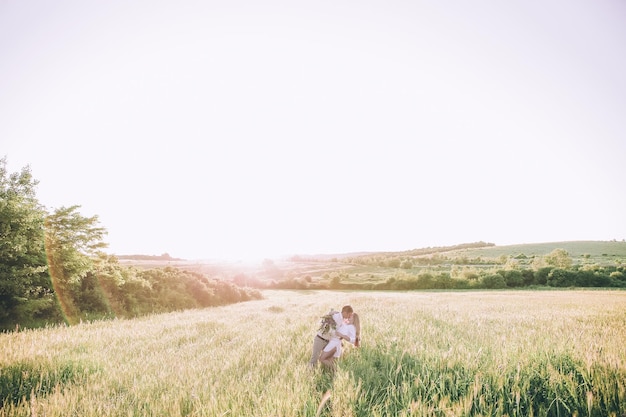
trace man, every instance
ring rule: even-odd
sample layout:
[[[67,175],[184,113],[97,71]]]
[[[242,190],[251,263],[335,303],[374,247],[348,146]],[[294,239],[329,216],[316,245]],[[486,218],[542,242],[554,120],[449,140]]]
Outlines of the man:
[[[329,342],[330,338],[330,334],[318,331],[313,341],[313,346],[311,358],[309,364],[312,368],[316,366],[319,359],[320,354]],[[341,313],[331,310],[329,314],[330,314],[338,327],[344,320],[349,319],[353,313],[353,308],[349,305],[345,305],[342,309]]]
[[[354,325],[354,319],[357,314],[353,313],[350,319],[342,323],[337,328],[335,333],[331,338],[329,342],[323,350],[319,358],[319,361],[334,372],[336,369],[336,361],[341,357],[343,349],[342,350],[343,339],[355,345],[356,337],[356,329]]]

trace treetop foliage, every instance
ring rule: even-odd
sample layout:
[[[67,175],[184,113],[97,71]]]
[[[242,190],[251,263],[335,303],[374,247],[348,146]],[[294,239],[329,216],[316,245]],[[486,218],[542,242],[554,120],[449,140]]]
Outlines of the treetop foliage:
[[[0,330],[9,330],[17,326],[31,327],[64,322],[72,324],[82,320],[109,317],[131,317],[150,313],[211,306],[260,298],[260,293],[256,290],[238,288],[233,284],[209,279],[201,274],[169,268],[148,270],[140,270],[120,265],[115,257],[106,255],[102,250],[108,246],[103,240],[107,232],[99,223],[98,216],[86,217],[80,214],[78,205],[58,208],[48,213],[36,198],[36,182],[28,166],[16,173],[8,173],[6,156],[0,160]]]

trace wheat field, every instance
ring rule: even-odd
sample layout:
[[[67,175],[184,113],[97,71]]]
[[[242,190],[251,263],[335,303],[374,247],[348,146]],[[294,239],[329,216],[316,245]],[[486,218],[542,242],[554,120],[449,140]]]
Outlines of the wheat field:
[[[626,416],[626,291],[561,291],[384,292],[294,291],[264,291],[264,299],[221,307],[157,315],[131,320],[117,320],[0,334],[0,388],[4,396],[0,416],[69,416],[92,417],[115,416],[374,416]],[[335,374],[307,368],[312,342],[321,314],[350,303],[361,316],[363,347],[346,349]]]

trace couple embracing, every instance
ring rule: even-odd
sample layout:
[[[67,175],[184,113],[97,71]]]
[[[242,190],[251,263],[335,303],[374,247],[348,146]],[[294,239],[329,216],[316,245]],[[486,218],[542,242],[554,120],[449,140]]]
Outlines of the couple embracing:
[[[334,370],[336,366],[335,362],[342,355],[342,341],[345,340],[353,344],[358,347],[360,340],[360,322],[358,314],[354,312],[350,304],[343,307],[341,312],[332,310],[326,315],[322,317],[322,321],[319,329],[314,339],[312,353],[309,364],[312,368],[316,366],[318,359],[322,364]]]

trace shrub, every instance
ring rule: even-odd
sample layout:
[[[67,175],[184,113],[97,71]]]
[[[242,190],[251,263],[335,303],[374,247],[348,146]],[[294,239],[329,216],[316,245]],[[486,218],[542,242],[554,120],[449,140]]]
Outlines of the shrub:
[[[509,287],[521,287],[523,284],[523,276],[520,270],[509,270],[504,272],[504,276],[506,284]]]
[[[506,283],[505,279],[502,275],[498,274],[492,274],[481,277],[481,283],[483,288],[492,289],[500,289],[506,287]]]

